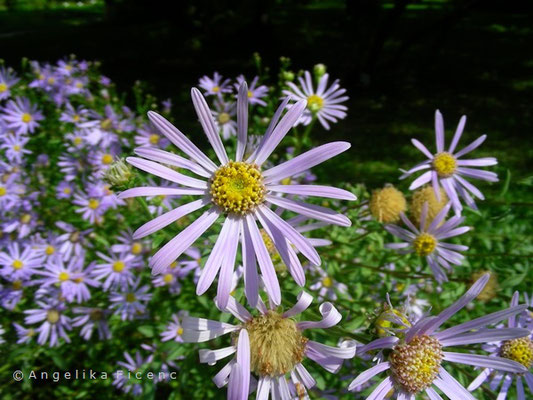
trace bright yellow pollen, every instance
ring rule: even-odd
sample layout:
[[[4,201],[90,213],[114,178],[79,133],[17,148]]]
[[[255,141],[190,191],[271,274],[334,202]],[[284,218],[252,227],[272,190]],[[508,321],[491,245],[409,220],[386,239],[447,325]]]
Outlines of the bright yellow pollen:
[[[70,187],[66,187],[63,189],[63,193],[68,194],[72,193],[71,192],[71,188]]]
[[[443,356],[442,347],[441,343],[435,338],[425,335],[414,337],[409,343],[402,343],[395,346],[392,350],[389,359],[393,381],[404,390],[412,394],[416,394],[430,386],[438,374]]]
[[[74,122],[78,122],[80,120],[80,116],[76,114],[72,117],[72,118]]]
[[[182,335],[184,331],[182,327],[179,327],[177,330],[177,335],[180,336]]]
[[[399,336],[400,331],[404,330],[411,326],[410,322],[404,314],[398,310],[386,305],[384,310],[378,317],[375,322],[376,332],[380,337],[396,335]],[[398,321],[400,319],[401,323]]]
[[[20,222],[23,224],[28,224],[31,220],[31,215],[29,214],[25,214],[20,218]]]
[[[113,161],[113,156],[107,153],[103,155],[101,159],[102,163],[108,165],[112,163]]]
[[[73,139],[73,143],[77,146],[79,146],[82,142],[82,138],[80,137],[76,137]]]
[[[19,152],[21,150],[21,146],[19,145],[14,145],[13,148],[14,151]]]
[[[21,260],[17,259],[15,259],[12,263],[12,267],[16,270],[17,270],[21,269],[24,265],[24,264]]]
[[[454,156],[447,152],[442,152],[437,154],[434,158],[432,162],[433,167],[438,174],[440,176],[444,178],[452,175],[456,170],[457,165],[456,160]]]
[[[88,206],[90,209],[94,209],[93,210],[98,208],[100,203],[97,199],[89,199]]]
[[[0,93],[2,93],[6,91],[7,91],[8,87],[7,86],[3,81],[1,84],[0,82]]]
[[[53,309],[47,311],[47,316],[46,318],[49,323],[53,324],[57,323],[60,317],[60,315],[58,311]]]
[[[160,136],[156,134],[151,134],[149,137],[149,142],[154,145],[158,144],[160,139]]]
[[[390,186],[386,186],[382,189],[374,190],[371,197],[369,207],[372,215],[378,222],[389,223],[397,222],[400,218],[400,213],[406,211],[407,206],[404,194],[391,185]]]
[[[174,278],[172,274],[166,274],[165,276],[164,274],[163,280],[166,284],[170,284],[172,282]]]
[[[226,124],[230,119],[230,115],[227,113],[223,112],[218,115],[218,122],[221,124]]]
[[[322,279],[322,285],[327,288],[329,288],[333,286],[333,281],[329,276],[328,278],[327,276]]]
[[[523,337],[521,338],[515,339],[504,342],[500,350],[500,356],[517,362],[523,365],[528,369],[533,365],[533,343],[529,337]]]
[[[21,118],[23,123],[28,123],[32,121],[32,116],[28,113],[23,113]]]
[[[22,281],[20,280],[16,280],[12,282],[12,289],[15,290],[20,290],[22,287]]]
[[[253,92],[252,91],[248,91],[247,94],[248,98],[252,98],[253,96]]]
[[[122,272],[125,268],[126,266],[124,262],[122,261],[117,261],[115,262],[114,262],[112,267],[114,272],[118,272],[118,273]]]
[[[269,311],[267,314],[258,316],[253,318],[245,324],[246,329],[249,335],[251,364],[251,370],[258,375],[274,377],[284,375],[293,370],[294,366],[303,360],[308,339],[302,336],[301,332],[297,327],[295,321],[289,318],[285,318],[280,314],[274,311]]]
[[[435,237],[427,233],[423,232],[413,241],[413,246],[415,251],[418,255],[423,257],[427,256],[432,253],[435,249],[437,244]]]
[[[7,191],[8,190],[4,187],[0,187],[0,196],[2,196],[6,195]]]
[[[134,293],[127,293],[126,296],[126,301],[130,303],[134,302],[135,300],[136,302],[136,297]]]
[[[67,272],[61,272],[58,277],[58,278],[60,282],[64,282],[68,280],[69,280],[70,276]]]
[[[307,108],[313,112],[317,112],[323,108],[324,104],[324,99],[321,97],[315,94],[308,96],[307,101]]]
[[[52,245],[48,245],[45,250],[46,255],[51,255],[55,253],[55,249]]]
[[[132,254],[137,255],[141,253],[143,248],[142,244],[138,242],[134,242],[131,247],[131,250]]]
[[[214,93],[218,93],[220,91],[220,87],[218,86],[214,86],[212,89],[212,90]]]
[[[231,161],[226,165],[221,167],[216,171],[211,180],[210,192],[214,203],[222,208],[225,212],[234,214],[243,215],[251,211],[258,205],[264,201],[265,193],[265,189],[262,176],[257,166],[243,162],[237,162]]]

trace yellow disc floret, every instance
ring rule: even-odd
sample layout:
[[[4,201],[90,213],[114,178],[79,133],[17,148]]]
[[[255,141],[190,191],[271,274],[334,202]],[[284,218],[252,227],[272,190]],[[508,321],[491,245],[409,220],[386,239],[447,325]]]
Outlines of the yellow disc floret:
[[[398,344],[394,347],[389,358],[393,381],[404,390],[410,393],[415,394],[429,387],[438,374],[443,357],[442,346],[436,338],[424,335],[414,337],[409,343]]]
[[[131,303],[136,301],[136,297],[134,293],[127,293],[125,297],[125,298],[127,302]]]
[[[457,167],[457,163],[455,157],[451,154],[447,152],[441,152],[436,155],[433,160],[432,163],[434,169],[438,174],[441,177],[445,178],[453,175]]]
[[[416,253],[420,256],[424,257],[430,255],[435,249],[437,245],[437,241],[433,235],[423,232],[415,238],[413,242],[413,246]]]
[[[217,118],[219,123],[222,124],[226,124],[230,119],[230,115],[227,113],[223,112],[219,114],[218,113],[218,118]]]
[[[105,153],[104,155],[103,153],[101,160],[103,164],[108,165],[112,163],[113,161],[113,156],[111,154]]]
[[[23,123],[28,123],[32,121],[32,116],[28,113],[23,113],[21,118]]]
[[[88,202],[88,207],[93,210],[98,208],[100,204],[100,202],[96,199],[91,198]]]
[[[112,266],[113,271],[116,272],[120,273],[121,272],[125,269],[126,266],[124,262],[119,260],[120,261],[115,261]]]
[[[46,255],[51,255],[55,253],[55,249],[54,246],[50,245],[48,245],[45,250]]]
[[[426,186],[414,192],[411,200],[410,209],[410,213],[414,221],[419,225],[423,207],[426,202],[428,204],[426,220],[426,227],[427,227],[448,202],[448,198],[444,190],[440,187],[440,203],[436,198],[434,190],[432,186]]]
[[[6,188],[2,186],[1,188],[0,186],[0,196],[2,196],[6,195],[7,191],[7,189]]]
[[[70,276],[69,273],[65,272],[61,272],[58,276],[58,280],[61,282],[65,282],[65,281],[69,280]]]
[[[327,288],[329,288],[333,286],[333,282],[332,278],[331,278],[327,276],[322,279],[322,285]]]
[[[385,223],[392,223],[397,222],[400,218],[400,213],[406,211],[406,201],[404,195],[398,190],[392,186],[387,186],[382,189],[376,190],[372,193],[369,206],[371,213],[377,221]]]
[[[8,87],[4,82],[0,82],[0,93],[2,93],[6,91],[7,91]]]
[[[375,322],[376,329],[376,333],[381,337],[395,335],[400,336],[400,331],[404,330],[411,326],[411,324],[405,315],[400,311],[387,305],[378,317]]]
[[[227,165],[220,167],[213,176],[211,181],[210,192],[214,203],[222,208],[225,212],[242,215],[254,210],[256,206],[260,204],[264,201],[265,193],[265,189],[262,176],[257,166],[243,162],[236,162],[230,161]]]
[[[528,337],[523,337],[521,338],[505,341],[500,349],[500,356],[517,362],[523,365],[528,369],[533,365],[533,344],[532,340]]]
[[[17,259],[15,259],[12,263],[12,267],[16,270],[17,270],[21,269],[24,265],[24,264],[21,260]]]
[[[307,108],[313,112],[317,112],[323,108],[324,104],[324,99],[316,94],[313,94],[307,97]]]
[[[155,145],[159,143],[160,137],[158,134],[152,134],[149,136],[149,140],[150,144],[151,144]]]
[[[137,255],[141,253],[143,249],[142,243],[138,242],[133,242],[132,247],[131,245],[131,250],[132,254]]]
[[[173,275],[169,273],[170,274],[165,274],[163,278],[163,281],[167,284],[169,284],[173,282],[174,278],[174,276]]]
[[[50,324],[54,324],[58,322],[60,318],[60,315],[58,311],[54,309],[51,309],[47,311],[47,315],[46,318],[47,320]]]
[[[250,344],[251,370],[258,375],[274,377],[284,375],[293,370],[294,366],[303,360],[306,346],[308,339],[302,336],[301,332],[297,327],[295,321],[289,318],[285,318],[280,314],[274,311],[269,311],[267,314],[258,316],[253,318],[245,324],[249,337]]]

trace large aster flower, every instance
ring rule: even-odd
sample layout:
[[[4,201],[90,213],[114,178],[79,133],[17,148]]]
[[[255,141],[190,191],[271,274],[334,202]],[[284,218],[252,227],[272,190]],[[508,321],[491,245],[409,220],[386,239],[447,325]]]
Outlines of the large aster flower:
[[[301,292],[295,305],[290,309],[282,313],[273,308],[267,308],[260,298],[257,304],[258,315],[254,316],[231,296],[225,311],[230,313],[241,322],[237,325],[199,318],[184,317],[182,323],[183,331],[182,338],[184,342],[204,342],[228,333],[232,333],[232,345],[218,350],[200,350],[200,362],[214,364],[221,359],[236,353],[234,358],[212,379],[219,388],[228,384],[228,399],[246,399],[250,390],[251,373],[258,378],[256,399],[267,400],[270,393],[273,399],[289,400],[295,398],[306,398],[306,390],[315,386],[316,382],[301,362],[307,357],[316,362],[329,372],[336,373],[340,368],[344,360],[353,358],[356,350],[353,341],[340,348],[328,346],[308,339],[304,335],[304,330],[316,328],[325,329],[337,325],[341,319],[341,315],[331,303],[323,303],[319,308],[323,318],[321,321],[303,321],[297,322],[292,318],[307,309],[313,300],[311,295]]]
[[[367,399],[382,400],[393,390],[397,400],[412,400],[422,397],[424,392],[431,400],[443,400],[433,387],[435,386],[452,400],[474,400],[471,394],[441,366],[443,361],[488,368],[516,373],[523,373],[527,370],[522,364],[502,357],[443,351],[446,347],[515,339],[527,334],[527,330],[518,328],[490,329],[487,326],[520,313],[526,309],[528,305],[521,305],[489,314],[438,332],[439,327],[479,295],[489,279],[489,274],[482,277],[456,302],[435,317],[427,316],[420,319],[413,325],[402,330],[394,336],[382,337],[358,349],[358,354],[379,349],[384,350],[386,360],[363,372],[350,383],[349,390],[353,390],[360,385],[365,383],[378,374],[387,371],[387,376],[373,391]]]
[[[412,183],[409,189],[413,190],[431,181],[436,197],[440,202],[440,184],[443,187],[448,197],[452,202],[455,212],[460,213],[462,209],[459,197],[463,198],[467,205],[476,209],[472,195],[483,201],[484,197],[480,190],[464,178],[470,178],[484,180],[490,182],[498,182],[497,173],[480,170],[472,167],[481,167],[497,165],[497,158],[489,157],[465,160],[459,159],[480,146],[485,140],[487,136],[483,135],[461,150],[456,152],[456,148],[463,132],[467,117],[462,115],[449,148],[445,150],[445,135],[442,114],[437,110],[435,114],[436,148],[436,154],[432,154],[423,144],[416,139],[412,139],[413,145],[425,155],[428,159],[405,172],[399,179],[403,179],[418,171],[427,170]]]
[[[458,252],[468,250],[467,246],[442,242],[446,239],[463,234],[468,231],[471,227],[458,227],[464,221],[464,217],[456,215],[444,222],[444,218],[452,205],[447,204],[431,222],[428,227],[426,223],[428,208],[427,203],[423,206],[420,221],[420,229],[417,229],[404,213],[400,214],[401,219],[410,230],[407,230],[395,225],[386,225],[385,230],[405,241],[400,243],[392,243],[386,244],[386,247],[399,250],[404,253],[415,253],[421,257],[425,257],[437,281],[440,282],[447,281],[446,275],[442,267],[450,272],[451,264],[460,265],[464,256]]]
[[[322,76],[319,81],[316,90],[314,89],[311,75],[309,71],[305,71],[305,79],[299,76],[300,88],[291,82],[285,82],[291,90],[283,90],[284,94],[297,100],[307,100],[307,108],[298,121],[298,122],[308,126],[315,114],[323,127],[329,130],[330,127],[329,122],[336,123],[338,119],[345,119],[347,107],[339,103],[344,102],[350,98],[343,96],[347,89],[340,89],[339,80],[335,80],[329,88],[327,87],[329,75],[327,73]]]
[[[18,134],[24,134],[33,133],[35,129],[39,126],[39,121],[44,119],[43,114],[38,109],[36,105],[30,103],[29,99],[19,97],[14,100],[9,100],[6,105],[0,110],[3,112],[0,116],[4,121],[9,129],[13,130]]]
[[[501,386],[498,396],[498,400],[503,400],[507,398],[509,393],[510,388],[514,379],[516,387],[516,395],[518,400],[526,400],[523,382],[524,379],[531,393],[528,397],[533,396],[533,375],[530,370],[533,365],[533,324],[530,319],[525,316],[520,315],[518,318],[513,315],[508,317],[507,324],[508,328],[524,328],[529,331],[528,335],[519,338],[491,343],[482,347],[494,357],[500,356],[517,362],[523,365],[528,371],[525,373],[501,372],[497,370],[489,368],[485,368],[472,383],[468,386],[468,390],[473,391],[486,381],[490,380],[490,389],[494,392]],[[511,302],[511,307],[517,306],[519,301],[519,292],[515,292]]]
[[[302,172],[348,149],[351,144],[344,142],[334,142],[320,146],[272,168],[261,170],[266,160],[304,111],[306,102],[299,101],[279,120],[288,100],[284,101],[273,117],[271,123],[258,147],[245,161],[243,157],[247,142],[248,100],[246,83],[240,86],[237,108],[238,122],[237,147],[235,161],[230,160],[220,138],[205,99],[197,89],[192,89],[192,99],[202,126],[219,160],[218,166],[205,155],[182,133],[161,116],[149,111],[149,118],[162,133],[191,159],[185,158],[159,149],[143,147],[135,149],[137,154],[146,158],[130,157],[126,161],[140,169],[184,186],[179,188],[157,187],[137,187],[121,193],[118,198],[139,196],[176,195],[188,195],[199,196],[197,200],[176,208],[143,225],[135,232],[134,237],[138,239],[157,231],[188,214],[207,206],[208,210],[159,250],[150,261],[154,273],[161,273],[202,235],[222,215],[225,219],[221,231],[203,270],[197,285],[197,294],[201,295],[209,288],[219,271],[218,290],[218,301],[223,309],[229,297],[237,250],[240,242],[243,256],[245,291],[248,300],[253,307],[258,301],[259,278],[256,266],[256,260],[267,291],[275,304],[279,304],[281,300],[280,288],[273,264],[257,224],[257,219],[274,244],[295,281],[302,287],[305,282],[305,274],[295,249],[302,253],[312,264],[320,265],[320,257],[311,243],[269,207],[276,206],[311,218],[342,226],[350,226],[351,222],[347,217],[330,209],[297,200],[280,197],[278,193],[303,196],[316,196],[349,200],[356,199],[352,193],[340,189],[315,185],[282,185],[275,183]],[[202,178],[198,179],[175,171],[159,163],[186,169]]]

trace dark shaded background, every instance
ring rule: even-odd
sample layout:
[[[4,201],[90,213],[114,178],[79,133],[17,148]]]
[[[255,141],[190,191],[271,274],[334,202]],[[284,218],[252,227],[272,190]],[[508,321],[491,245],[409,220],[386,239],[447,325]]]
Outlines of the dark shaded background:
[[[326,134],[331,138],[346,138],[355,145],[346,164],[351,178],[367,180],[370,167],[376,181],[391,180],[390,172],[414,163],[407,160],[414,154],[407,139],[415,135],[430,145],[433,140],[433,112],[438,107],[444,114],[447,127],[452,130],[463,112],[469,117],[465,142],[482,133],[490,135],[483,151],[495,154],[520,177],[530,174],[533,97],[533,1],[426,0],[422,1],[333,0],[329,1],[294,0],[208,0],[174,1],[123,0],[66,7],[60,3],[41,1],[37,10],[32,2],[4,0],[4,11],[0,11],[0,57],[16,68],[22,57],[52,62],[72,52],[80,58],[102,60],[102,71],[126,91],[136,79],[145,80],[160,99],[172,97],[179,127],[189,127],[194,121],[187,90],[203,75],[216,70],[231,78],[243,72],[250,76],[255,72],[251,54],[259,51],[274,80],[280,56],[291,57],[293,70],[310,69],[318,62],[326,63],[332,77],[339,77],[350,94],[349,116]]]

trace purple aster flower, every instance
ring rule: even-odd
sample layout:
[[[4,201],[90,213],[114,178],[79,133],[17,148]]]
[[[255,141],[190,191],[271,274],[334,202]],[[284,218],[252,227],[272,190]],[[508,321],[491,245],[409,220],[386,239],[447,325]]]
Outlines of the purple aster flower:
[[[277,207],[335,225],[350,226],[352,222],[345,216],[330,209],[301,201],[280,197],[276,193],[303,196],[315,196],[348,200],[357,199],[352,193],[341,189],[315,185],[278,185],[274,183],[306,170],[348,149],[351,145],[346,142],[334,142],[320,146],[272,168],[262,171],[261,167],[273,151],[304,111],[306,101],[297,102],[279,121],[287,103],[286,99],[275,114],[260,144],[248,159],[243,159],[247,140],[248,100],[246,83],[240,87],[237,107],[238,123],[237,147],[235,161],[230,161],[219,135],[205,99],[197,89],[192,88],[192,100],[203,128],[220,161],[218,166],[203,153],[182,133],[161,116],[153,112],[149,112],[150,119],[163,134],[192,160],[159,149],[137,148],[135,153],[146,158],[131,157],[126,160],[133,166],[185,187],[176,188],[154,187],[138,187],[122,192],[118,198],[165,195],[200,195],[199,199],[174,209],[141,226],[133,235],[137,239],[144,237],[201,208],[210,208],[158,251],[150,261],[154,274],[161,273],[206,231],[221,216],[225,217],[222,229],[205,265],[197,285],[197,294],[201,295],[210,287],[219,272],[218,291],[218,300],[222,309],[229,299],[237,249],[241,244],[245,271],[245,291],[247,299],[252,306],[258,302],[259,275],[257,271],[257,262],[267,291],[275,305],[281,302],[280,288],[274,267],[257,224],[257,219],[272,241],[297,284],[301,286],[305,285],[305,273],[296,253],[296,249],[315,265],[320,265],[320,258],[315,248],[305,237],[269,207]],[[161,164],[166,164],[187,169],[204,179],[184,175]]]
[[[114,313],[120,316],[122,320],[131,320],[144,317],[146,312],[146,304],[152,299],[152,294],[148,293],[150,287],[146,285],[139,287],[140,279],[138,278],[132,285],[131,287],[123,287],[121,292],[111,292],[110,299],[111,304],[109,308],[116,309]]]
[[[133,238],[133,234],[131,230],[127,230],[120,233],[117,238],[120,244],[116,244],[111,246],[111,251],[114,253],[130,253],[135,256],[137,256],[143,253],[149,249],[149,242],[143,241],[137,241]]]
[[[223,80],[223,78],[218,72],[214,72],[213,79],[207,76],[203,76],[199,81],[199,86],[205,90],[205,96],[214,95],[221,97],[222,93],[229,93],[233,90],[230,85],[230,79]]]
[[[5,155],[10,162],[18,164],[21,164],[23,159],[24,154],[31,154],[32,152],[24,148],[24,147],[29,140],[29,138],[18,134],[8,134],[3,138],[3,142],[0,146],[0,149],[5,149]]]
[[[65,232],[58,237],[57,240],[61,245],[59,251],[63,256],[64,260],[69,260],[73,256],[80,257],[85,249],[83,248],[88,248],[92,247],[91,243],[85,237],[93,230],[91,229],[80,231],[70,224],[60,221],[56,222],[56,226],[60,229]]]
[[[108,325],[107,319],[111,311],[105,309],[94,307],[76,307],[71,311],[79,316],[74,317],[72,321],[72,327],[81,327],[80,334],[81,337],[86,340],[90,340],[94,330],[97,329],[99,340],[106,340],[111,339],[112,335]]]
[[[101,252],[97,252],[98,256],[103,259],[106,263],[97,265],[92,271],[92,275],[95,279],[102,280],[105,278],[104,282],[102,286],[105,292],[111,288],[120,287],[124,288],[133,284],[134,280],[132,269],[142,266],[142,259],[132,254],[124,253],[118,255],[114,254],[107,256]]]
[[[33,328],[25,328],[19,324],[15,323],[13,323],[14,328],[15,326],[16,333],[18,337],[17,342],[17,344],[25,344],[30,343],[36,332]]]
[[[83,163],[81,158],[72,156],[69,154],[64,154],[59,156],[59,160],[57,163],[61,172],[65,175],[64,179],[68,182],[72,181],[84,173],[86,168]]]
[[[188,316],[188,311],[181,311],[176,314],[172,314],[172,321],[166,327],[165,331],[161,333],[161,339],[163,342],[171,340],[182,343],[183,341],[182,336],[184,332],[181,321]]]
[[[32,284],[32,283],[29,279],[21,278],[15,278],[10,275],[7,275],[3,277],[8,281],[9,285],[2,288],[0,286],[0,305],[4,308],[8,310],[13,310],[23,297],[23,288]]]
[[[316,91],[313,87],[312,77],[309,71],[305,71],[305,79],[299,76],[300,88],[291,82],[285,82],[290,90],[284,90],[283,94],[293,99],[300,100],[307,100],[307,108],[300,118],[297,123],[308,125],[312,120],[316,116],[323,127],[328,130],[330,127],[329,122],[336,123],[338,119],[344,119],[346,116],[347,107],[341,104],[349,99],[347,96],[343,96],[347,89],[341,89],[337,78],[328,89],[327,87],[329,75],[326,73],[320,79]]]
[[[6,179],[0,179],[0,209],[3,211],[9,211],[17,205],[18,205],[20,200],[20,196],[24,194],[24,186],[19,183],[18,180],[19,177],[15,174],[8,175],[1,176]]]
[[[75,186],[72,182],[64,181],[62,181],[57,185],[56,190],[56,197],[59,199],[71,198],[73,195],[74,190]]]
[[[472,195],[483,201],[484,195],[465,178],[470,178],[493,182],[498,182],[496,173],[477,169],[472,167],[483,167],[497,165],[497,159],[492,157],[464,160],[460,158],[469,153],[481,145],[485,140],[487,136],[483,135],[461,150],[456,152],[456,147],[462,135],[466,121],[466,115],[461,118],[449,148],[445,150],[445,135],[442,114],[437,110],[435,114],[436,148],[436,154],[432,154],[422,143],[415,139],[411,140],[414,146],[424,154],[428,159],[405,172],[399,179],[404,179],[416,172],[429,169],[420,176],[410,185],[409,189],[413,190],[427,183],[431,182],[434,189],[436,198],[440,202],[440,186],[441,184],[451,202],[456,213],[461,213],[462,207],[459,197],[463,199],[469,207],[477,209]]]
[[[315,386],[316,381],[302,364],[303,360],[308,358],[316,362],[329,372],[336,373],[340,368],[345,360],[353,358],[356,350],[354,342],[345,347],[332,347],[308,339],[304,334],[305,329],[325,329],[337,325],[341,319],[341,315],[331,303],[323,303],[319,309],[322,316],[322,321],[303,321],[297,322],[292,318],[308,308],[313,299],[311,295],[301,291],[295,306],[281,314],[273,308],[268,308],[260,299],[257,304],[258,315],[253,315],[232,297],[229,298],[228,305],[224,312],[229,312],[241,322],[236,325],[202,318],[184,317],[182,323],[184,331],[182,337],[184,342],[204,342],[232,332],[232,345],[218,350],[200,349],[200,362],[212,365],[221,359],[235,354],[234,358],[212,379],[219,388],[228,384],[228,399],[247,398],[250,388],[251,373],[258,378],[256,399],[266,400],[272,392],[272,398],[290,399],[297,397],[305,398],[307,394],[306,390]],[[288,385],[289,378],[293,385]],[[296,390],[291,393],[291,387]]]
[[[314,291],[318,291],[318,299],[321,300],[326,299],[334,301],[338,299],[338,293],[343,295],[347,295],[348,291],[348,287],[344,284],[336,281],[330,276],[320,267],[315,267],[314,271],[315,270],[319,276],[317,280],[309,288]]]
[[[97,196],[92,196],[88,194],[82,192],[79,194],[75,194],[74,197],[73,204],[80,206],[74,211],[81,214],[83,219],[90,222],[94,224],[98,224],[101,222],[102,216],[107,210],[109,208],[107,203],[103,202],[101,198]]]
[[[493,342],[483,346],[484,350],[490,353],[491,357],[501,357],[515,361],[521,364],[528,370],[525,374],[505,371],[500,371],[485,367],[475,380],[468,386],[468,390],[473,391],[486,381],[490,381],[490,390],[494,392],[501,386],[498,396],[498,400],[503,400],[507,398],[513,381],[515,381],[516,393],[516,399],[521,400],[526,400],[523,381],[524,379],[531,393],[529,397],[533,394],[533,374],[529,372],[533,364],[533,324],[525,318],[520,318],[530,313],[526,310],[523,314],[518,316],[512,315],[507,318],[507,324],[508,328],[523,328],[530,332],[528,335],[518,338],[502,341]],[[519,292],[515,292],[511,302],[511,307],[518,307],[519,297]],[[499,329],[505,329],[503,324]]]
[[[44,258],[40,255],[38,250],[26,245],[21,253],[18,241],[7,244],[6,252],[0,252],[0,264],[4,267],[0,270],[0,274],[4,277],[8,276],[13,279],[25,279],[38,272],[42,265]]]
[[[475,400],[472,396],[442,365],[443,360],[473,366],[492,368],[502,371],[521,373],[526,371],[525,367],[519,363],[502,357],[443,351],[445,347],[451,346],[455,347],[464,345],[514,339],[524,336],[528,331],[520,328],[490,329],[487,326],[524,311],[527,306],[522,305],[489,314],[444,330],[437,331],[442,325],[479,295],[489,279],[487,274],[481,278],[456,302],[435,317],[424,317],[408,328],[401,330],[401,334],[383,337],[358,348],[358,354],[380,349],[390,349],[387,360],[379,363],[362,373],[352,381],[347,389],[352,390],[382,372],[387,372],[387,376],[374,390],[368,399],[379,400],[385,399],[388,393],[393,389],[395,398],[403,400],[412,400],[422,397],[424,392],[431,400],[442,399],[433,388],[433,384],[452,400]]]
[[[130,377],[129,375],[141,369],[144,365],[151,362],[151,357],[143,358],[137,350],[134,360],[127,352],[124,352],[125,362],[121,361],[117,363],[121,367],[125,368],[127,372],[119,370],[114,373],[114,378],[113,385],[125,393],[130,393],[134,396],[138,396],[142,394],[143,388],[139,381],[133,381]],[[134,373],[131,377],[135,378]]]
[[[57,63],[56,71],[60,74],[66,76],[71,76],[77,72],[77,69],[74,60],[59,60]]]
[[[429,265],[435,278],[439,282],[447,281],[447,277],[442,267],[450,272],[452,265],[460,265],[465,257],[458,251],[465,251],[469,248],[467,246],[442,242],[443,240],[463,234],[471,229],[468,227],[458,227],[464,222],[464,217],[456,215],[446,221],[443,221],[452,204],[448,203],[427,227],[426,222],[428,206],[426,202],[423,207],[420,220],[420,229],[416,228],[402,212],[400,215],[402,220],[409,230],[400,227],[395,225],[386,225],[385,230],[405,241],[400,243],[391,243],[384,245],[388,248],[397,249],[403,254],[415,252],[419,256],[425,258]]]
[[[231,137],[237,135],[237,122],[235,121],[236,113],[236,103],[232,103],[219,101],[215,101],[215,110],[211,111],[216,125],[219,132],[224,140],[227,140]]]
[[[267,95],[269,90],[267,86],[263,85],[257,86],[259,77],[256,75],[249,86],[248,92],[249,104],[258,104],[262,106],[266,106],[266,102],[262,99]],[[237,82],[238,83],[234,84],[236,91],[238,92],[240,85],[244,82],[246,82],[244,75],[241,75],[236,78]]]
[[[29,99],[18,97],[14,100],[9,100],[5,106],[1,108],[2,114],[0,114],[0,118],[2,118],[6,124],[8,128],[14,130],[16,134],[21,134],[25,135],[29,133],[33,133],[36,128],[41,125],[37,122],[45,118],[35,105],[30,103]]]
[[[111,79],[107,77],[102,75],[99,80],[100,84],[104,86],[108,86],[112,83]]]
[[[11,94],[10,90],[20,79],[15,75],[14,71],[10,68],[7,69],[3,67],[0,67],[0,100],[3,100],[9,98]]]
[[[141,146],[158,146],[162,148],[166,148],[170,143],[170,141],[159,133],[159,131],[155,128],[153,124],[149,123],[145,123],[142,127],[137,130],[138,135],[135,136],[134,140],[136,145]]]
[[[6,233],[18,232],[17,236],[19,239],[27,236],[32,233],[38,224],[38,219],[39,215],[34,211],[30,211],[21,213],[18,217],[3,225],[3,231]]]
[[[39,333],[37,341],[40,345],[44,345],[49,340],[50,347],[56,347],[59,343],[59,338],[63,338],[69,344],[70,340],[66,332],[71,330],[70,318],[63,314],[66,308],[64,304],[57,302],[52,302],[46,303],[42,301],[37,301],[37,305],[41,308],[37,309],[24,310],[25,315],[26,313],[25,322],[27,324],[34,324],[42,322],[42,325],[35,331]]]
[[[64,110],[61,114],[60,121],[65,122],[73,123],[77,126],[87,120],[89,115],[89,110],[84,107],[85,106],[79,105],[78,107],[74,108],[71,103],[67,103]]]

